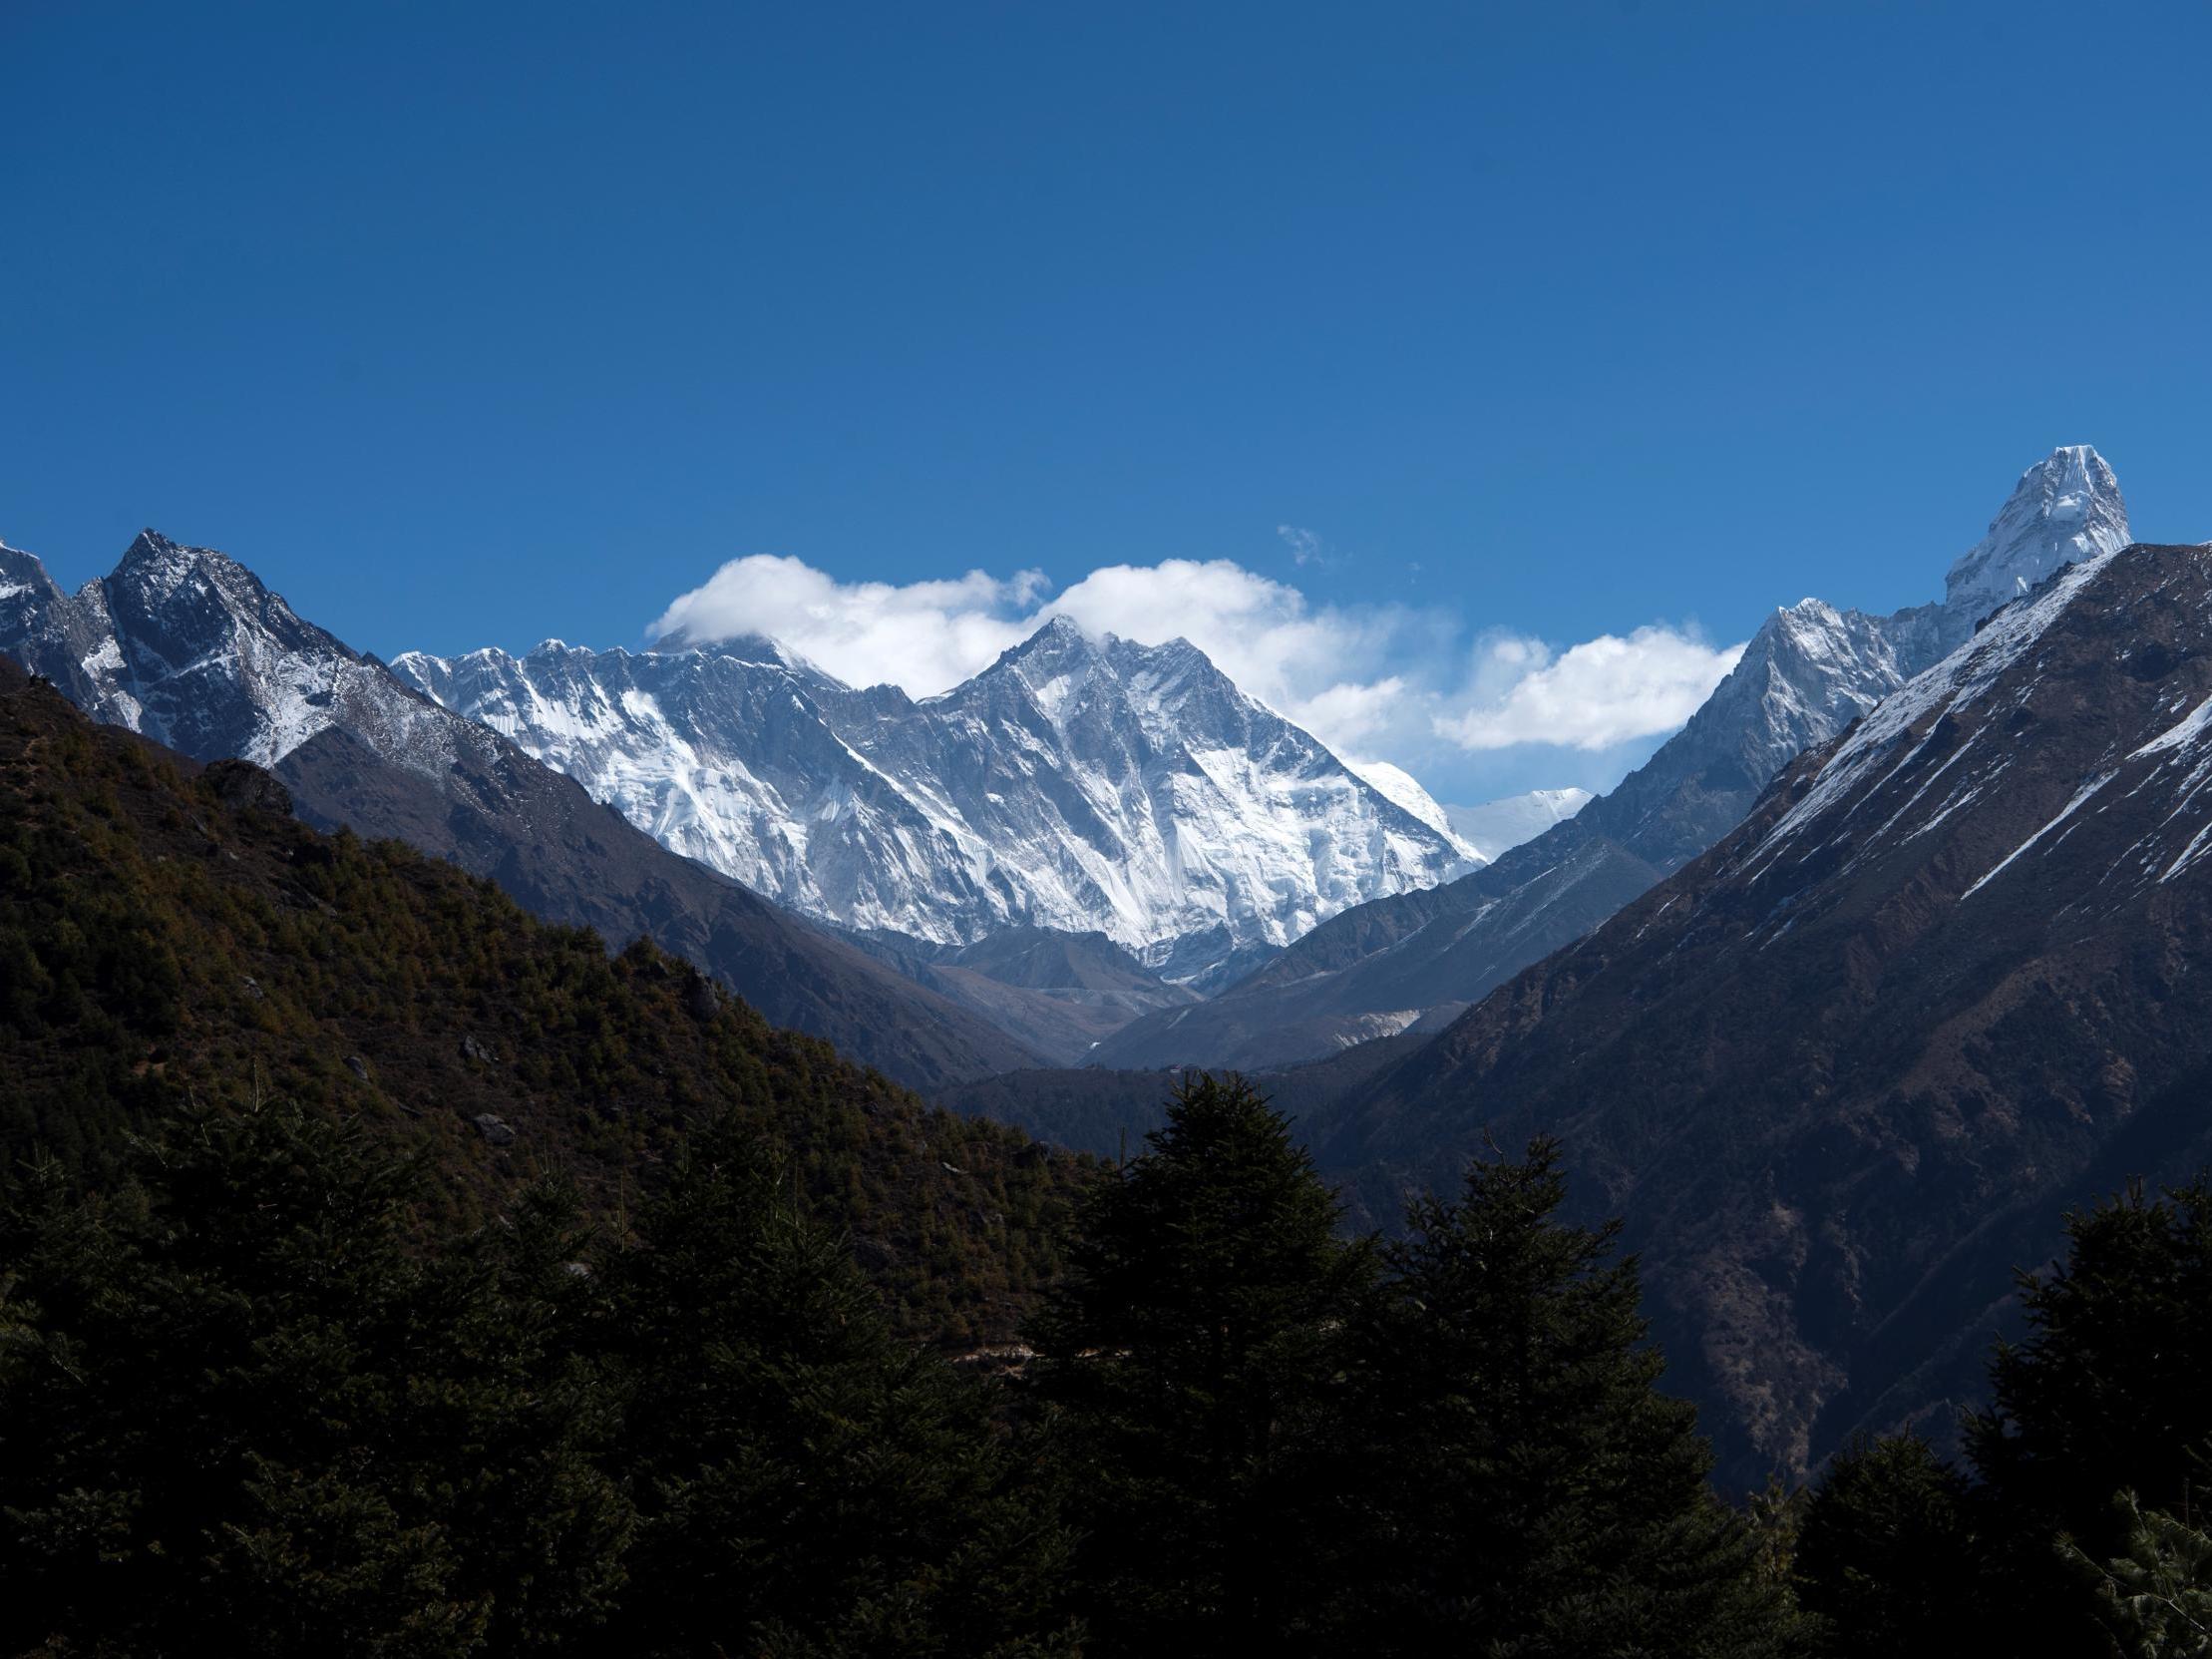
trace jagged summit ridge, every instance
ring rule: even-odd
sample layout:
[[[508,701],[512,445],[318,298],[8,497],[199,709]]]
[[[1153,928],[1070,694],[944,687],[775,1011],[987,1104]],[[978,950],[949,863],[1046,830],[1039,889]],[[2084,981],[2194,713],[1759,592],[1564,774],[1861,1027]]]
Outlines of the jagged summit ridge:
[[[432,698],[507,735],[664,843],[784,902],[846,927],[960,945],[1012,925],[1103,933],[1174,979],[1197,982],[1258,959],[1353,903],[1445,880],[1470,862],[1431,802],[1427,817],[1360,777],[1317,740],[1241,690],[1187,639],[1148,645],[1052,618],[969,680],[919,702],[892,686],[853,688],[780,648],[736,642],[634,653],[565,647],[517,657],[491,650],[448,659],[408,652],[393,668]]]
[[[1680,748],[1680,759],[1735,767],[1752,794],[1795,755],[1830,738],[1967,642],[1989,617],[2071,564],[2115,553],[2130,541],[2125,510],[2116,477],[2093,447],[2064,445],[2023,473],[1983,540],[1958,559],[1947,574],[1945,601],[1876,616],[1807,599],[1773,613],[1755,633],[1738,664],[1654,764]],[[1680,848],[1680,857],[1695,853],[1733,823],[1733,818],[1701,827],[1702,841]]]
[[[135,539],[112,574],[65,595],[34,556],[11,550],[0,560],[0,641],[94,715],[199,757],[231,755],[270,767],[333,726],[375,735],[379,753],[421,776],[443,775],[456,757],[455,723],[365,657],[299,616],[243,566],[215,550],[182,544],[148,528]]]

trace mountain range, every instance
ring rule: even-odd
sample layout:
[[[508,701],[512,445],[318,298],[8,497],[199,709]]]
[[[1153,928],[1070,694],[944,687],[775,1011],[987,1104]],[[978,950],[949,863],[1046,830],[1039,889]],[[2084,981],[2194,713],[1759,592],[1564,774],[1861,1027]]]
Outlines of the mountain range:
[[[942,698],[846,686],[765,639],[627,653],[564,647],[382,664],[315,626],[225,556],[142,534],[112,575],[67,595],[31,555],[0,547],[0,647],[95,717],[201,761],[244,760],[275,774],[280,796],[242,767],[209,776],[253,812],[407,841],[619,948],[643,934],[723,981],[762,1012],[964,1109],[1112,1154],[1154,1122],[1178,1064],[1261,1070],[1362,1222],[1391,1225],[1412,1193],[1449,1189],[1475,1149],[1559,1132],[1583,1214],[1625,1216],[1676,1387],[1699,1401],[1735,1482],[1813,1467],[1861,1430],[1948,1422],[1947,1406],[1972,1397],[2012,1267],[2046,1258],[2059,1211],[2139,1174],[2178,1179],[2212,1156],[2198,1098],[2212,1071],[2212,548],[2132,546],[2117,480],[2091,448],[2066,447],[2029,469],[1934,603],[1878,617],[1807,600],[1774,612],[1691,720],[1613,792],[1447,809],[1394,769],[1353,767],[1238,689],[1188,643],[1148,646],[1051,623]],[[458,1014],[437,1008],[439,1077],[474,1075]],[[27,755],[68,725],[12,680]],[[791,903],[758,894],[710,861],[742,864]],[[509,1078],[517,1121],[539,1106]]]
[[[1601,800],[1556,790],[1476,809],[1443,808],[1398,768],[1352,765],[1240,690],[1187,641],[1148,646],[1053,621],[970,680],[932,699],[844,685],[765,637],[637,652],[565,646],[377,662],[303,620],[233,560],[145,533],[110,577],[66,596],[32,556],[0,547],[0,645],[52,679],[85,709],[204,759],[230,755],[278,768],[309,821],[398,836],[498,879],[536,911],[622,939],[647,932],[785,1020],[926,1088],[1029,1064],[1284,1066],[1386,1036],[1435,1032],[1511,974],[1574,940],[1720,836],[1789,757],[1832,734],[1969,635],[1986,609],[2069,562],[2127,539],[2118,483],[2094,450],[2075,445],[2028,469],[1981,542],[1953,565],[1944,601],[1878,618],[1808,600],[1773,613],[1703,708],[1644,766]]]
[[[970,680],[920,702],[890,684],[856,690],[762,637],[644,652],[587,650],[550,640],[522,657],[487,648],[451,660],[408,652],[393,669],[441,704],[486,724],[575,780],[649,834],[779,902],[844,928],[961,947],[1013,926],[1106,935],[1166,980],[1204,992],[1236,978],[1329,917],[1366,901],[1436,884],[1477,861],[1447,829],[1443,811],[1400,771],[1379,788],[1314,738],[1241,690],[1186,639],[1148,646],[1053,620]]]

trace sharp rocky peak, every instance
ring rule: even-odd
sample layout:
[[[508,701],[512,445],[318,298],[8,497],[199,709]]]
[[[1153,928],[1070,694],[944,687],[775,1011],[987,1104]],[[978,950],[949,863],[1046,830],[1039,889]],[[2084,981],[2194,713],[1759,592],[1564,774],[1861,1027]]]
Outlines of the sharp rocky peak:
[[[195,567],[210,562],[235,568],[234,563],[221,554],[180,543],[149,527],[141,531],[127,549],[111,577],[111,582],[160,587],[179,578]]]
[[[1040,624],[1027,638],[1002,652],[992,669],[1015,663],[1105,663],[1123,678],[1143,671],[1157,675],[1201,668],[1220,673],[1218,668],[1206,654],[1185,637],[1179,635],[1154,645],[1111,632],[1095,633],[1065,616],[1053,616]]]
[[[371,732],[430,767],[439,742],[425,738],[421,719],[430,709],[374,662],[303,620],[244,567],[212,550],[184,545],[150,529],[137,536],[111,574],[66,597],[49,582],[26,585],[25,603],[0,616],[0,646],[26,658],[99,719],[129,727],[201,760],[239,756],[269,767],[334,723]]]
[[[33,554],[0,541],[0,572],[8,573],[15,580],[33,579],[51,587],[51,579],[42,562]]]
[[[1051,664],[1093,660],[1102,655],[1102,643],[1070,619],[1059,615],[1048,619],[1024,639],[1004,650],[985,674],[1019,664]]]
[[[2131,541],[2124,500],[2112,469],[2091,445],[2057,447],[2047,458],[2025,471],[1983,540],[1956,562],[1947,576],[1945,608],[1970,623],[2034,589],[2061,567],[2124,547]]]
[[[129,546],[119,563],[119,568],[129,568],[155,560],[166,560],[184,551],[183,546],[149,526],[143,529]]]
[[[1108,635],[1106,641],[1107,654],[1119,663],[1160,672],[1184,671],[1201,668],[1219,672],[1218,667],[1207,654],[1184,636],[1179,635],[1157,644],[1146,644],[1141,641],[1116,635]]]

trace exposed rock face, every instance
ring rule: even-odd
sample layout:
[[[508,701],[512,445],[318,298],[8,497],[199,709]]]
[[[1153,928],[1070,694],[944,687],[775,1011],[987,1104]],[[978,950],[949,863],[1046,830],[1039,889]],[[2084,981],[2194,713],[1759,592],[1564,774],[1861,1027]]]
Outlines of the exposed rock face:
[[[394,679],[384,667],[301,619],[238,563],[210,550],[184,547],[148,530],[135,540],[114,573],[69,596],[54,585],[36,558],[11,549],[0,555],[0,583],[17,590],[0,608],[0,647],[52,680],[86,711],[199,759],[235,757],[269,769],[326,728],[339,727],[364,735],[392,763],[434,779],[453,765],[459,727]]]
[[[266,771],[238,777],[270,805],[284,792],[307,822],[402,839],[499,882],[523,905],[548,919],[595,928],[617,947],[642,933],[713,973],[774,1021],[821,1036],[903,1081],[926,1087],[1033,1061],[1034,1054],[981,1020],[712,872],[669,853],[499,735],[424,698],[378,663],[300,618],[238,563],[210,550],[183,547],[150,531],[138,537],[113,575],[67,596],[30,554],[0,548],[0,649],[49,679],[93,717],[140,732],[200,761],[242,760]]]
[[[1774,612],[1754,634],[1737,664],[1683,728],[1614,791],[1479,871],[1431,892],[1382,899],[1337,916],[1203,1008],[1147,1017],[1100,1046],[1100,1062],[1136,1068],[1177,1063],[1264,1067],[1315,1056],[1360,1037],[1377,1016],[1427,1018],[1473,1003],[1518,970],[1581,937],[1659,877],[1682,866],[1737,824],[1776,772],[1807,747],[1827,740],[1974,635],[1975,625],[2010,595],[2077,559],[2110,554],[2126,542],[2125,508],[2110,470],[2091,448],[2063,447],[2023,475],[1983,541],[1955,562],[1946,601],[1878,618],[1808,600]]]
[[[1508,1147],[1538,1128],[1562,1133],[1586,1208],[1626,1215],[1677,1385],[1700,1398],[1738,1479],[1808,1466],[1861,1428],[1891,1426],[1973,1393],[2014,1265],[2039,1262],[2057,1242],[2060,1212],[2137,1174],[2180,1179],[2212,1154],[2201,1088],[2212,1067],[2212,550],[2143,546],[2071,564],[1836,740],[1793,763],[1738,829],[1581,942],[1513,980],[1353,1100],[1321,1146],[1324,1166],[1360,1172],[1360,1192],[1379,1216],[1405,1188],[1449,1180],[1487,1136]]]
[[[432,697],[501,731],[661,841],[788,905],[852,930],[899,933],[933,945],[969,945],[1009,926],[1105,935],[1169,979],[1207,987],[1237,976],[1329,916],[1366,900],[1443,881],[1474,862],[1445,826],[1442,811],[1400,772],[1377,788],[1306,733],[1243,693],[1188,641],[1151,646],[1085,631],[1055,620],[973,679],[920,703],[890,685],[855,690],[762,638],[640,653],[584,650],[550,641],[521,658],[491,649],[448,660],[408,652],[393,667]]]

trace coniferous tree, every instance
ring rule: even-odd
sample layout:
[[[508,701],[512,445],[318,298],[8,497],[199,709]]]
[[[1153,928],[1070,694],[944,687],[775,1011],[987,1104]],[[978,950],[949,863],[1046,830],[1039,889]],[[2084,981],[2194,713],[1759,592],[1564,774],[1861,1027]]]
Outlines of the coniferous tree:
[[[1054,1600],[1068,1539],[1047,1502],[1023,1485],[1024,1463],[994,1433],[983,1392],[926,1351],[898,1340],[840,1240],[807,1224],[764,1156],[726,1129],[703,1134],[637,1221],[638,1246],[610,1260],[605,1351],[620,1377],[625,1476],[642,1510],[622,1616],[606,1650],[627,1655],[1026,1655],[1062,1651],[1075,1634]]]
[[[2019,1283],[2029,1334],[2021,1344],[2000,1344],[1991,1364],[1992,1406],[1969,1421],[1969,1450],[1981,1478],[2010,1510],[2049,1531],[2074,1531],[2091,1549],[2118,1541],[2114,1494],[2127,1487],[2155,1508],[2179,1508],[2195,1471],[2190,1453],[2212,1437],[2212,1185],[2202,1178],[2153,1200],[2138,1187],[2068,1218],[2066,1259],[2042,1274],[2023,1274]]]
[[[1366,1558],[1351,1572],[1339,1625],[1374,1653],[1488,1652],[1521,1655],[1749,1655],[1788,1651],[1796,1636],[1785,1592],[1760,1568],[1758,1539],[1708,1490],[1709,1451],[1695,1433],[1692,1408],[1657,1392],[1661,1360],[1646,1346],[1634,1261],[1613,1259],[1618,1224],[1583,1229],[1557,1218],[1566,1193],[1555,1143],[1538,1138],[1522,1160],[1476,1161],[1456,1202],[1425,1199],[1411,1208],[1409,1239],[1389,1251],[1390,1280],[1362,1336],[1372,1380],[1358,1533]]]
[[[72,1648],[174,1652],[193,1632],[221,1630],[234,1653],[468,1653],[483,1644],[490,1593],[470,1583],[441,1519],[408,1420],[420,1350],[419,1267],[408,1255],[403,1220],[409,1172],[366,1152],[358,1134],[285,1106],[236,1114],[194,1113],[137,1149],[134,1184],[113,1200],[72,1196],[50,1168],[12,1185],[0,1205],[0,1250],[21,1324],[0,1371],[0,1503],[10,1535],[0,1555],[0,1645],[14,1653],[57,1639]]]
[[[468,1582],[490,1596],[487,1649],[504,1654],[561,1650],[617,1617],[627,1595],[627,1558],[637,1518],[620,1476],[623,1435],[613,1383],[589,1336],[607,1300],[590,1262],[607,1248],[581,1220],[577,1194],[562,1182],[542,1180],[491,1225],[456,1244],[427,1254],[423,1262],[417,1359],[409,1384],[408,1434],[425,1464],[435,1469],[437,1507]]]
[[[2125,1491],[2115,1502],[2115,1519],[2123,1538],[2122,1554],[2099,1564],[2069,1541],[2060,1551],[2098,1595],[2105,1624],[2122,1659],[2202,1659],[2212,1652],[2212,1535],[2163,1511],[2142,1509],[2134,1493]]]
[[[2204,1476],[2203,1452],[2212,1438],[2212,1186],[2203,1178],[2153,1199],[2136,1184],[2108,1201],[2066,1217],[2066,1258],[2045,1272],[2019,1277],[2028,1334],[2023,1342],[1999,1344],[1990,1367],[1992,1405],[1967,1421],[1968,1452],[1982,1482],[1977,1497],[2005,1640],[2096,1642],[2095,1607],[2073,1575],[2053,1570],[2053,1553],[2062,1535],[2096,1561],[2121,1556],[2127,1539],[2114,1499],[2124,1488],[2150,1507],[2181,1512],[2194,1506]]]
[[[1986,1627],[1978,1543],[1972,1531],[1968,1487],[1963,1474],[1916,1435],[1858,1443],[1833,1458],[1810,1495],[1797,1539],[1794,1570],[1800,1603],[1825,1622],[1822,1650],[1843,1659],[1948,1659],[1973,1649]]]
[[[1372,1251],[1337,1237],[1338,1208],[1281,1117],[1243,1078],[1198,1075],[1180,1086],[1148,1151],[1092,1191],[1080,1210],[1066,1275],[1033,1327],[1035,1391],[1054,1407],[1085,1538],[1078,1557],[1079,1597],[1104,1654],[1158,1651],[1194,1655],[1293,1650],[1310,1636],[1312,1610],[1324,1587],[1314,1574],[1340,1446],[1344,1327],[1372,1274]]]
[[[139,1147],[133,1183],[112,1200],[77,1193],[51,1163],[0,1192],[0,1652],[195,1651],[214,1633],[240,1654],[441,1655],[493,1652],[1040,1655],[1066,1650],[1075,1632],[1057,1600],[1067,1541],[1044,1483],[993,1423],[982,1389],[892,1334],[885,1313],[839,1243],[805,1224],[787,1188],[720,1129],[640,1213],[635,1244],[590,1240],[578,1227],[572,1193],[533,1188],[494,1226],[458,1241],[420,1235],[408,1204],[411,1174],[346,1126],[285,1106],[192,1114]]]

